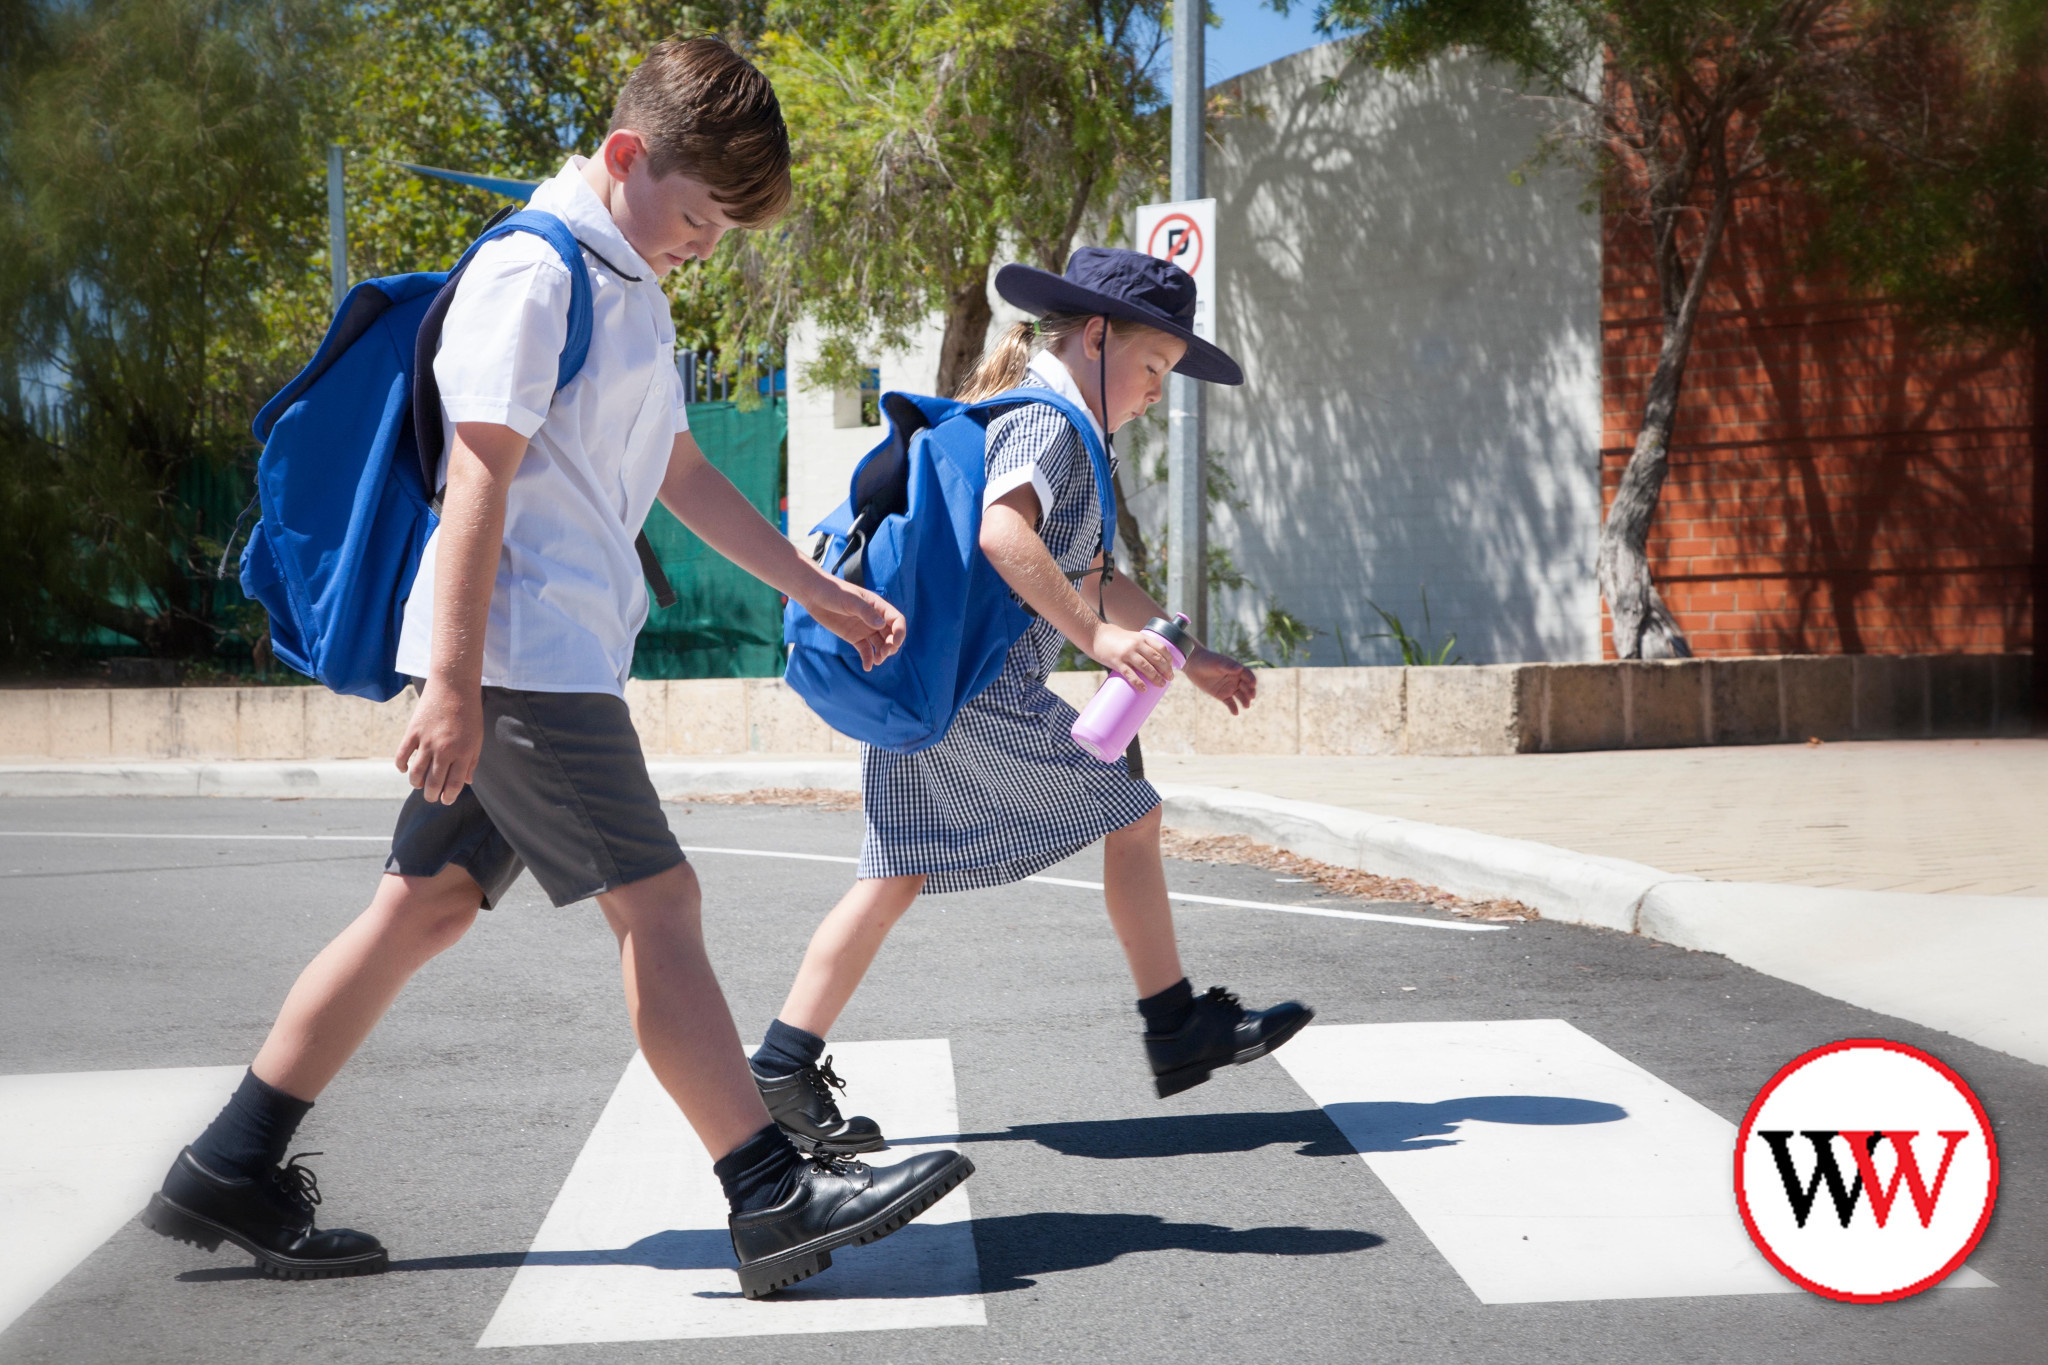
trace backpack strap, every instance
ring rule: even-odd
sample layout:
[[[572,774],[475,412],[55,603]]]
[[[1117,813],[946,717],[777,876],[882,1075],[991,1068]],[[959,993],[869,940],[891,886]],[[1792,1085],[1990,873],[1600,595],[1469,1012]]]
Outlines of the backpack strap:
[[[1068,573],[1069,580],[1077,582],[1100,571],[1104,584],[1115,577],[1114,558],[1109,549],[1116,522],[1117,511],[1114,479],[1103,443],[1098,436],[1092,416],[1064,396],[1047,387],[1032,385],[1018,387],[973,404],[973,410],[981,412],[1000,407],[1013,407],[1023,402],[1041,403],[1059,410],[1074,428],[1089,456],[1100,505],[1099,548],[1104,562],[1099,570],[1094,568]]]
[[[444,443],[439,389],[433,373],[433,362],[448,311],[463,273],[482,245],[515,232],[529,232],[552,245],[570,277],[571,289],[567,334],[560,354],[555,388],[557,393],[578,375],[586,362],[594,328],[592,284],[583,253],[587,249],[561,217],[547,211],[528,208],[496,217],[459,258],[424,317],[415,344],[413,410],[415,437],[424,483],[438,508],[437,474]],[[636,538],[635,549],[658,607],[667,608],[678,600],[643,529]],[[590,251],[617,276],[637,283],[639,278],[619,270],[594,250]]]

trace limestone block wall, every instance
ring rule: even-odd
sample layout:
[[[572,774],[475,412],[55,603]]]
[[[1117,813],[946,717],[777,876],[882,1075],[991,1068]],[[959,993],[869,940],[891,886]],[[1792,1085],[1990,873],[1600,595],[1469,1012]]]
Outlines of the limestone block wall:
[[[1422,668],[1278,669],[1261,671],[1258,703],[1237,717],[1185,683],[1169,691],[1142,733],[1149,753],[1188,755],[1470,755],[1857,739],[1988,737],[2027,734],[2032,657],[2021,655],[1828,656]],[[192,688],[173,689],[0,689],[0,762],[72,761],[389,759],[396,751],[412,706],[411,693],[379,705],[314,688]],[[781,679],[631,681],[627,702],[647,753],[676,756],[856,755],[857,745],[826,727]],[[1051,687],[1078,709],[1095,692],[1100,672],[1055,673]]]

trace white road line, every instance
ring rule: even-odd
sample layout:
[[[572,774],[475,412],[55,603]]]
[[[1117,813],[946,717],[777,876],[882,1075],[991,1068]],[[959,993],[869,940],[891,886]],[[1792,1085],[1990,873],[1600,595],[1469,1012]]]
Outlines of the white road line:
[[[1387,923],[1472,933],[1499,932],[1507,926],[1463,922],[1216,897],[1169,891],[1169,899],[1179,902],[1310,916]],[[311,841],[389,843],[389,836],[145,833],[0,830],[0,837],[220,841]],[[856,865],[858,857],[768,850],[683,845],[685,853],[768,858]],[[1026,881],[1077,889],[1102,891],[1102,883],[1039,875],[1028,877]]]
[[[838,863],[846,865],[857,865],[859,859],[853,856],[809,854],[780,851],[681,845],[685,853],[700,853]]]
[[[1389,923],[1466,932],[1501,932],[1507,926],[1426,919],[1420,917],[1340,910],[1332,908],[1292,905],[1207,896],[1191,893],[1168,891],[1169,900],[1187,903],[1262,910],[1273,912]],[[1067,887],[1100,891],[1104,885],[1098,883],[1044,876],[1033,876],[1024,880]]]
[[[62,831],[0,830],[0,837],[95,839],[120,840],[166,840],[236,842],[255,841],[278,842],[353,842],[389,843],[390,835],[341,836],[336,835],[288,834],[145,833]]]
[[[140,1211],[183,1145],[216,1115],[245,1070],[237,1066],[0,1076],[0,1242],[0,1331],[10,1324]]]
[[[1757,1254],[1740,1221],[1731,1189],[1735,1126],[1561,1019],[1311,1027],[1275,1056],[1339,1129],[1484,1304],[1801,1292]],[[1988,1287],[1990,1282],[1966,1267],[1947,1282],[1947,1287]]]
[[[585,1144],[478,1345],[490,1347],[986,1325],[966,1186],[953,1191],[912,1224],[876,1244],[836,1251],[832,1268],[768,1300],[747,1301],[739,1292],[726,1222],[726,1206],[708,1156],[640,1056],[635,1056]],[[939,1040],[833,1044],[855,1083],[851,1109],[875,1117],[887,1133],[956,1133],[958,1120],[949,1043]],[[903,1146],[876,1156],[887,1165],[923,1149]]]

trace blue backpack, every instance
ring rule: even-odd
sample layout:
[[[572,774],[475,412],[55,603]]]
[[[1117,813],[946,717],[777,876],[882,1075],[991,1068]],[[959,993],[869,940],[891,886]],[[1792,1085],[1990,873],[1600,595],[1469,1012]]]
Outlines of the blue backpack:
[[[440,398],[431,362],[461,274],[482,244],[515,231],[537,234],[555,249],[571,276],[569,331],[558,363],[557,391],[581,372],[593,327],[591,282],[579,243],[566,223],[549,212],[527,209],[492,222],[449,272],[420,272],[366,281],[350,290],[311,362],[258,412],[252,430],[263,446],[256,477],[261,516],[240,558],[241,590],[269,613],[272,649],[279,660],[339,693],[386,701],[407,686],[395,663],[403,614],[426,542],[438,521],[434,487],[444,439]],[[640,558],[664,606],[674,599],[642,534]]]
[[[856,740],[895,753],[913,753],[943,740],[958,710],[992,683],[1031,619],[978,546],[986,472],[986,427],[1002,410],[1022,402],[1041,402],[1061,411],[1080,434],[1091,461],[1100,504],[1104,562],[1116,515],[1114,485],[1106,454],[1087,414],[1051,389],[1027,386],[974,403],[889,392],[880,399],[889,435],[856,466],[848,501],[814,528],[820,536],[813,558],[837,577],[868,588],[903,611],[908,631],[901,650],[871,671],[863,672],[858,652],[818,623],[792,599],[786,610],[787,681],[828,726]]]

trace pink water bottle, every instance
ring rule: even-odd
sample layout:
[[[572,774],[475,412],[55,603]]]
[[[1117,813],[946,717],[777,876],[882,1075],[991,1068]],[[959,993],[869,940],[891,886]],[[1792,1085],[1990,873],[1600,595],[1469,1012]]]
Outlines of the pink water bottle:
[[[1172,681],[1171,673],[1165,683],[1139,691],[1119,675],[1113,673],[1079,714],[1070,731],[1075,741],[1106,763],[1121,757]],[[1184,666],[1189,642],[1187,616],[1177,614],[1171,621],[1155,617],[1143,629],[1163,642],[1176,671]]]

